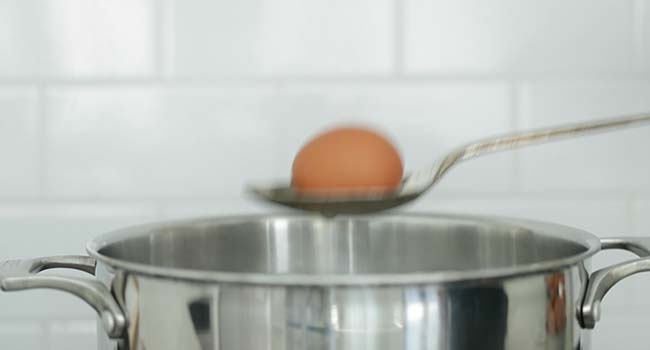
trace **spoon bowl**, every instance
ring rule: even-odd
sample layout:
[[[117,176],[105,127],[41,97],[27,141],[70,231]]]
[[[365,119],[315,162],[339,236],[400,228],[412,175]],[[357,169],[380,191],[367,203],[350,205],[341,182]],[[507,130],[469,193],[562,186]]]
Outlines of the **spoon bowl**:
[[[367,214],[381,211],[397,207],[413,200],[425,192],[423,191],[406,191],[403,183],[408,180],[403,180],[401,185],[395,191],[353,191],[346,193],[339,193],[336,195],[328,195],[308,194],[300,193],[290,186],[285,185],[267,186],[251,186],[250,189],[255,195],[267,201],[289,207],[302,210],[319,212],[324,215],[329,216],[334,216],[338,214]]]

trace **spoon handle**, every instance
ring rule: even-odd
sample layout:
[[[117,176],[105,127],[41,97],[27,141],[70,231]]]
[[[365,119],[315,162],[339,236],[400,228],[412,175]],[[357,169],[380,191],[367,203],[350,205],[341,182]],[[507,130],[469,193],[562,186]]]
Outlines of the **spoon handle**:
[[[533,130],[513,133],[490,138],[470,143],[451,152],[434,168],[433,177],[430,177],[430,186],[436,183],[453,166],[461,161],[474,158],[483,155],[505,150],[515,149],[530,145],[538,144],[580,136],[612,131],[622,128],[631,127],[646,123],[650,123],[650,114],[639,114],[605,119]]]
[[[514,149],[526,146],[564,139],[598,133],[613,131],[620,128],[632,127],[644,123],[650,123],[650,114],[643,114],[597,120],[575,124],[565,125],[503,135],[471,143],[461,148],[463,154],[459,160],[464,160],[476,157],[485,154],[503,150]]]

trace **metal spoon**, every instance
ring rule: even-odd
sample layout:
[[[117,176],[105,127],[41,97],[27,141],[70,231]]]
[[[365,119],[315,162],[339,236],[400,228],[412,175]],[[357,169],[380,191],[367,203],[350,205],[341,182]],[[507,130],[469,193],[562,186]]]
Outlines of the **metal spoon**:
[[[581,123],[513,133],[477,141],[455,149],[449,153],[429,169],[416,171],[406,176],[396,190],[388,192],[372,191],[356,191],[323,196],[300,194],[289,185],[269,186],[249,186],[252,192],[265,200],[289,207],[305,210],[319,212],[328,216],[340,214],[356,214],[371,213],[393,208],[416,199],[438,182],[454,166],[462,161],[499,151],[515,149],[530,145],[602,132],[606,132],[625,127],[630,127],[644,123],[650,123],[650,114],[642,114],[613,118]]]

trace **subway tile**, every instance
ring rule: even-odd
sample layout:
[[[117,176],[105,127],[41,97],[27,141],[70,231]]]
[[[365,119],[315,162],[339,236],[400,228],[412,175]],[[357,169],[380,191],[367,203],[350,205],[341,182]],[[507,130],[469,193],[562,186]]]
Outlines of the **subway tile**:
[[[97,235],[126,226],[154,221],[156,216],[153,206],[136,204],[96,204],[89,202],[74,204],[30,204],[4,203],[0,204],[0,260],[61,255],[85,255],[85,244]],[[81,318],[91,319],[95,317],[95,312],[81,300],[64,292],[51,290],[34,290],[16,292],[0,293],[0,322],[13,319],[33,320]],[[74,275],[87,276],[80,272]]]
[[[84,254],[85,244],[97,235],[126,225],[137,224],[155,220],[157,214],[153,204],[142,204],[118,203],[108,204],[88,202],[81,202],[76,204],[58,203],[38,203],[32,204],[4,203],[0,204],[0,224],[3,234],[1,238],[3,243],[0,247],[0,259],[53,255],[78,254]]]
[[[573,73],[577,72],[626,71],[635,69],[633,11],[633,1],[595,2],[584,0],[567,2],[560,0],[541,1],[529,0],[500,0],[496,1],[466,0],[405,0],[405,58],[407,70],[412,73],[475,73],[528,72],[543,73],[556,72]]]
[[[339,74],[386,74],[392,69],[394,17],[393,2],[389,0],[364,0],[351,2],[343,0],[305,2],[298,0],[246,0],[235,2],[215,2],[196,0],[172,0],[167,11],[167,71],[173,75],[187,76],[224,75],[316,75]]]
[[[0,1],[0,77],[70,77],[74,78],[139,76],[151,74],[154,68],[154,0],[122,0],[103,2],[77,0],[61,1],[15,0]]]
[[[600,191],[623,191],[632,193],[650,188],[650,162],[645,161],[650,144],[650,127],[643,126],[635,129],[620,130],[613,133],[591,136],[534,147],[519,151],[521,162],[521,181],[523,189],[538,191],[556,190],[561,191],[583,190]],[[576,81],[572,82],[527,83],[522,89],[521,98],[521,125],[525,128],[533,128],[585,121],[614,116],[647,112],[650,108],[650,84],[627,81]]]
[[[406,172],[428,168],[451,150],[464,144],[491,135],[510,131],[511,117],[508,108],[510,102],[506,84],[498,82],[436,83],[364,84],[345,84],[317,87],[295,84],[287,89],[294,100],[287,104],[284,119],[296,132],[286,133],[280,140],[280,157],[277,162],[288,176],[295,153],[313,135],[335,125],[368,125],[387,135],[395,143],[402,155]],[[509,154],[497,154],[469,161],[453,169],[436,187],[435,192],[494,192],[511,188],[513,184],[513,157]]]
[[[37,322],[17,320],[13,320],[9,322],[0,322],[0,341],[1,339],[3,349],[20,350],[27,350],[42,349],[46,348],[47,344],[45,341],[45,328],[42,322]]]
[[[50,322],[48,338],[49,350],[76,350],[97,349],[97,322],[93,319],[87,320],[75,320],[71,321],[63,320],[64,321],[55,320]]]
[[[627,205],[624,199],[610,198],[603,198],[596,196],[587,197],[583,196],[565,196],[559,198],[547,195],[488,195],[481,197],[471,196],[436,196],[432,193],[408,207],[406,211],[435,212],[486,215],[520,218],[561,224],[582,229],[601,237],[620,236],[629,235],[629,227]]]
[[[285,212],[290,210],[282,207],[260,201],[251,195],[227,198],[203,200],[184,200],[166,201],[159,204],[160,216],[164,219],[182,219],[196,217],[223,216],[242,215],[253,215]]]
[[[2,163],[2,171],[0,171],[0,198],[9,196],[14,197],[32,197],[38,194],[39,188],[39,143],[39,118],[37,112],[37,96],[35,90],[16,88],[14,89],[0,89],[0,138],[0,159]]]
[[[635,2],[634,15],[635,13],[635,23],[637,32],[636,36],[639,60],[642,62],[642,68],[644,68],[646,73],[650,68],[650,8],[648,5],[647,1],[640,0]]]
[[[48,97],[50,116],[47,143],[49,149],[46,188],[47,193],[54,196],[77,197],[97,196],[111,198],[140,197],[241,195],[248,180],[273,178],[274,167],[273,145],[279,136],[277,121],[269,116],[267,110],[275,105],[273,90],[264,88],[168,89],[128,88],[102,88],[98,89],[74,89],[50,93]]]

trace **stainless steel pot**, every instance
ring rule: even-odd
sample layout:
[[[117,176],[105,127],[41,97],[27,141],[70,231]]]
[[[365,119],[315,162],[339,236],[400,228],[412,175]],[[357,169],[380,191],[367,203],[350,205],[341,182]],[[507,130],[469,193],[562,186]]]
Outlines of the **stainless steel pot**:
[[[343,350],[354,349],[464,350],[469,349],[588,349],[588,329],[593,328],[599,317],[599,303],[609,288],[628,275],[650,270],[650,258],[641,258],[589,273],[589,258],[601,249],[626,249],[642,257],[650,255],[650,241],[637,239],[599,239],[585,232],[558,225],[510,219],[443,215],[405,215],[328,218],[290,215],[195,219],[134,227],[100,236],[87,245],[88,256],[69,256],[7,261],[0,266],[0,286],[7,291],[40,288],[62,289],[83,299],[100,314],[100,349],[196,350],[285,349]],[[88,279],[37,274],[42,270],[59,267],[77,269],[96,275]]]

